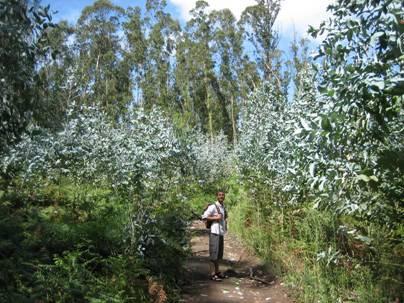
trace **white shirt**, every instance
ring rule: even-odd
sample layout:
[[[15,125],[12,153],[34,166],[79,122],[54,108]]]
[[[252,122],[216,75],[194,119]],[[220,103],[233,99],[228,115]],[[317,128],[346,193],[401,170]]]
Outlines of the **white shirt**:
[[[225,234],[227,230],[226,225],[225,218],[224,220],[225,214],[225,210],[222,204],[218,202],[214,202],[216,203],[209,205],[209,206],[206,210],[202,216],[202,219],[206,219],[207,217],[219,215],[218,214],[216,206],[218,207],[221,214],[223,215],[221,220],[212,222],[210,230],[212,234],[223,235]]]

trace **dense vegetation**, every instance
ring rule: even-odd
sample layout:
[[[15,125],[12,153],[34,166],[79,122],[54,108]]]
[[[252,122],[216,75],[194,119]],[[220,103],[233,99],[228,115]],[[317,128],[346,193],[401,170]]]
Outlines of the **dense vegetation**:
[[[209,11],[206,2],[198,0],[189,20],[184,26],[165,11],[165,1],[148,0],[144,9],[137,7],[122,8],[106,0],[99,0],[84,9],[76,24],[52,23],[51,8],[25,0],[11,0],[1,3],[0,100],[0,302],[145,302],[177,302],[182,280],[182,264],[188,252],[187,225],[218,188],[226,188],[232,229],[284,279],[300,302],[386,302],[403,299],[403,210],[404,175],[403,126],[404,60],[402,4],[397,0],[338,1],[329,8],[332,18],[308,32],[323,39],[314,58],[308,56],[308,40],[294,41],[288,55],[278,49],[279,34],[273,27],[282,3],[277,0],[258,0],[256,5],[247,8],[238,21],[229,10]]]

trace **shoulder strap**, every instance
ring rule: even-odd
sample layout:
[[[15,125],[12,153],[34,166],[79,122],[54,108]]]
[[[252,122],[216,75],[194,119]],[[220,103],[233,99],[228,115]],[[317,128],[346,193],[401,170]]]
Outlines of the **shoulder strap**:
[[[227,212],[224,207],[225,206],[222,206],[224,210],[224,219],[227,219]],[[221,214],[220,210],[216,203],[216,201],[214,204],[218,213]]]
[[[216,203],[216,201],[214,204],[218,213],[221,214],[220,210]]]

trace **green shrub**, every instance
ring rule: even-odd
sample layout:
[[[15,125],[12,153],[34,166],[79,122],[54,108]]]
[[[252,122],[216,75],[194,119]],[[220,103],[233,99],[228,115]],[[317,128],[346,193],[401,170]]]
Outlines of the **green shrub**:
[[[0,263],[2,270],[0,276],[0,297],[6,301],[15,300],[22,302],[33,299],[51,302],[148,302],[147,277],[156,277],[167,287],[166,291],[172,299],[177,297],[176,282],[179,278],[187,250],[186,219],[189,215],[181,200],[177,198],[175,187],[172,192],[149,193],[135,202],[124,200],[120,194],[111,190],[84,184],[77,185],[66,179],[58,184],[43,181],[33,189],[31,184],[18,184],[1,195],[0,204],[0,247],[2,252]],[[135,233],[131,235],[129,227],[133,222],[137,226]],[[147,216],[138,216],[143,213],[139,210],[146,210]],[[144,221],[147,217],[152,219],[148,223]],[[134,222],[133,218],[142,220]],[[144,248],[141,252],[136,248]],[[133,241],[127,240],[131,236]]]
[[[230,217],[230,228],[238,234],[246,243],[252,249],[265,260],[274,273],[280,275],[289,285],[301,302],[335,302],[339,300],[343,302],[386,302],[403,295],[401,289],[403,252],[399,232],[394,236],[390,230],[372,222],[357,221],[353,216],[343,216],[324,210],[314,209],[310,203],[297,206],[279,207],[275,201],[270,199],[277,196],[258,184],[254,184],[254,190],[244,189],[238,189],[237,203],[231,208]],[[395,241],[385,238],[389,234]]]

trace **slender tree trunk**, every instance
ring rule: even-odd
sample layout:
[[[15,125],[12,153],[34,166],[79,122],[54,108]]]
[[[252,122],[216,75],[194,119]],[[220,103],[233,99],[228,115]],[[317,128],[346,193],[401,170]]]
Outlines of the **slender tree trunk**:
[[[96,67],[96,75],[98,73],[98,69],[99,63],[100,55],[97,56]]]
[[[236,145],[237,141],[237,137],[236,120],[234,106],[234,96],[231,96],[231,116],[232,122],[233,138],[233,142],[234,146]]]
[[[206,96],[206,103],[208,114],[208,129],[211,141],[212,143],[213,141],[213,119],[211,107],[211,99],[209,91],[209,80],[206,71],[206,64],[205,67],[205,75],[204,79]]]
[[[211,100],[209,91],[209,87],[207,85],[206,87],[206,95],[208,115],[208,126],[211,142],[213,142],[213,118],[211,108]]]
[[[85,97],[86,97],[86,93],[88,88],[89,82],[88,80],[84,79],[84,64],[82,64],[81,67],[80,75],[81,81],[78,83],[82,83],[84,82],[85,84],[81,92],[79,102],[80,104],[78,105],[88,104]]]
[[[109,90],[108,83],[108,77],[105,81],[105,105],[107,112],[108,110],[108,88]]]
[[[98,54],[97,57],[96,65],[95,69],[94,82],[93,87],[95,86],[94,92],[96,92],[95,95],[97,94],[98,89],[97,89],[99,84],[98,81],[99,77],[98,72],[99,64],[100,54]],[[94,98],[91,98],[93,101],[91,105],[94,106],[96,101],[95,102]],[[101,102],[103,102],[102,98],[100,101]]]

